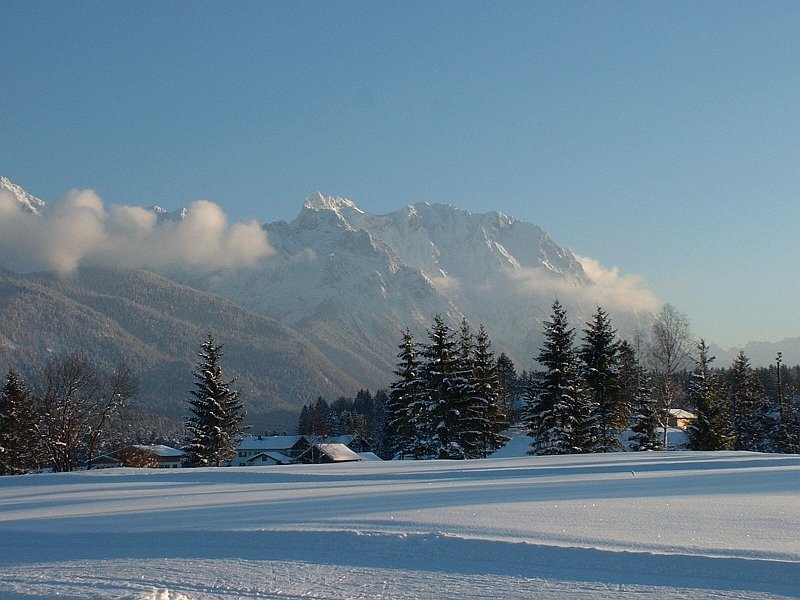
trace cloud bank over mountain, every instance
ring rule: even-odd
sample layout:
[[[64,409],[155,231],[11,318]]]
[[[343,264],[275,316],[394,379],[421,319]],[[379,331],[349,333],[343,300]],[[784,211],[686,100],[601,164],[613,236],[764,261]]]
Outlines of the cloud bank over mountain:
[[[605,268],[598,260],[585,256],[576,255],[576,259],[582,266],[585,272],[595,285],[595,289],[591,292],[597,303],[602,306],[619,310],[645,311],[656,312],[662,304],[654,293],[645,287],[645,282],[641,276],[634,274],[621,274],[619,267],[614,266],[610,269]]]
[[[106,208],[102,199],[93,190],[72,190],[62,199],[49,205],[39,214],[26,209],[10,190],[0,188],[0,261],[3,267],[23,271],[54,270],[61,274],[71,274],[80,266],[135,268],[158,271],[174,268],[184,268],[207,271],[252,265],[261,258],[273,253],[265,233],[256,221],[230,224],[222,209],[212,202],[201,200],[193,202],[181,219],[160,218],[154,211],[135,206],[117,205]]]

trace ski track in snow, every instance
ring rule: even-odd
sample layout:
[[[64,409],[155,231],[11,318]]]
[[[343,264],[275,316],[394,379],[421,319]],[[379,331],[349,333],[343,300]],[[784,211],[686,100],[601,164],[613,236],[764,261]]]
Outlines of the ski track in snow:
[[[0,478],[0,600],[40,598],[151,600],[406,598],[532,598],[555,599],[580,598],[793,598],[800,593],[800,457],[743,453],[626,453],[607,455],[456,461],[369,463],[342,465],[154,471],[131,469]]]

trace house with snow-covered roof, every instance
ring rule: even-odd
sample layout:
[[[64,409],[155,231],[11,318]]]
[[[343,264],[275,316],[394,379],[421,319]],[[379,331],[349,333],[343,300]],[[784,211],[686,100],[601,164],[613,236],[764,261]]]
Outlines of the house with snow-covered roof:
[[[231,466],[250,466],[286,464],[294,464],[302,462],[301,457],[311,448],[312,442],[304,435],[282,436],[268,436],[252,435],[244,438],[237,447],[236,452],[231,462]]]
[[[164,445],[132,445],[120,450],[115,453],[122,461],[124,466],[146,468],[177,468],[181,467],[185,453],[183,451]]]
[[[682,429],[686,429],[697,419],[696,415],[683,409],[676,408],[668,409],[667,422],[668,427],[678,427]]]
[[[324,438],[319,440],[326,443],[338,443],[343,444],[356,453],[369,452],[372,450],[372,444],[367,440],[359,436],[351,434],[336,436]]]
[[[178,468],[182,466],[182,462],[185,455],[183,451],[164,445],[132,445],[111,453],[98,456],[92,460],[91,468],[96,469],[122,467],[151,468]]]
[[[309,462],[320,464],[350,462],[360,461],[361,457],[345,445],[341,443],[318,443],[313,445]]]
[[[353,442],[353,436],[341,436],[334,438],[323,438],[316,436],[297,435],[295,436],[248,436],[241,441],[231,462],[230,466],[260,466],[290,464],[321,464],[357,461],[362,459],[343,441]]]

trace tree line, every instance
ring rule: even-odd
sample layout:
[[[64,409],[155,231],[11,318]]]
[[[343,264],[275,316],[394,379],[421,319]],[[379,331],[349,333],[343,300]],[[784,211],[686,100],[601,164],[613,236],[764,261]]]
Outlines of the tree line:
[[[0,475],[25,473],[47,468],[57,472],[73,471],[78,468],[92,469],[98,456],[135,442],[143,437],[141,427],[137,427],[137,421],[142,415],[132,413],[130,404],[139,388],[129,369],[121,368],[103,373],[79,355],[67,355],[53,358],[44,368],[37,386],[31,387],[12,369],[7,376],[0,395]],[[210,335],[203,343],[193,373],[195,384],[189,403],[189,414],[184,423],[185,432],[182,440],[174,440],[185,452],[187,466],[219,466],[228,463],[248,428],[242,425],[245,413],[239,394],[230,387],[233,382],[225,379],[220,364],[223,349]]]
[[[531,454],[609,452],[623,449],[623,433],[630,450],[656,450],[668,447],[669,409],[684,408],[697,414],[687,433],[691,450],[741,450],[800,453],[800,414],[794,401],[800,386],[800,367],[787,368],[778,354],[775,366],[754,369],[742,351],[728,368],[717,368],[704,340],[693,342],[686,317],[669,304],[662,308],[649,331],[630,341],[620,339],[608,315],[600,306],[578,340],[562,305],[556,300],[543,327],[544,342],[534,358],[540,368],[517,374],[514,364],[504,352],[495,358],[490,338],[482,325],[474,333],[464,318],[457,330],[436,315],[424,341],[418,342],[406,328],[398,345],[395,379],[386,391],[361,390],[353,399],[341,397],[329,404],[322,396],[302,409],[297,432],[325,437],[350,434],[367,441],[382,458],[465,459],[486,457],[508,442],[503,432],[510,426],[523,426],[532,439]],[[139,386],[127,368],[102,373],[78,355],[53,358],[44,368],[38,384],[30,389],[15,371],[10,371],[0,394],[0,475],[29,472],[46,467],[58,472],[91,467],[98,455],[142,437],[129,406]],[[202,344],[193,373],[194,383],[182,440],[178,441],[190,466],[219,466],[228,463],[246,432],[244,405],[221,370],[222,347],[210,334]]]
[[[794,453],[800,450],[800,420],[793,399],[800,382],[800,369],[790,370],[779,364],[775,368],[753,369],[742,350],[728,369],[713,369],[710,364],[714,361],[704,340],[692,341],[687,318],[671,305],[665,305],[656,317],[647,336],[639,335],[633,343],[619,339],[607,313],[600,306],[584,330],[579,344],[562,305],[555,300],[549,320],[544,322],[544,342],[536,359],[541,369],[533,373],[525,390],[524,423],[533,439],[531,454],[555,454],[616,451],[622,449],[622,435],[627,431],[629,448],[635,450],[667,449],[670,409],[681,408],[690,411],[698,417],[687,428],[688,448],[696,450],[741,450]]]
[[[396,381],[387,390],[379,390],[373,397],[368,390],[360,390],[354,399],[340,398],[329,404],[323,397],[302,408],[297,433],[325,436],[351,434],[368,442],[373,451],[384,459],[403,458],[482,458],[504,445],[508,439],[501,433],[508,427],[511,402],[518,377],[512,362],[505,354],[495,361],[489,338],[482,325],[475,334],[464,319],[457,332],[436,315],[425,343],[417,343],[407,328],[403,334],[399,349]]]
[[[544,342],[534,358],[540,368],[517,375],[512,361],[503,352],[495,360],[490,341],[482,325],[474,336],[465,320],[457,332],[436,315],[424,343],[417,343],[407,329],[402,335],[394,381],[382,408],[377,444],[384,458],[481,458],[505,444],[502,432],[511,425],[523,426],[532,439],[530,454],[555,454],[667,449],[671,409],[683,408],[697,415],[686,431],[690,450],[741,450],[794,453],[800,451],[800,415],[793,400],[800,386],[800,366],[790,369],[779,363],[774,367],[754,369],[742,351],[728,369],[715,369],[705,341],[693,341],[687,318],[669,303],[662,308],[648,332],[639,333],[633,341],[620,340],[607,312],[599,306],[578,341],[563,306],[556,300],[543,327]]]
[[[0,396],[0,474],[16,474],[34,471],[46,466],[57,472],[71,471],[81,466],[92,467],[94,459],[114,441],[129,437],[129,420],[124,417],[129,400],[136,394],[137,384],[129,370],[123,368],[107,373],[100,372],[80,356],[68,355],[52,359],[45,367],[38,386],[32,390],[14,370],[9,372]]]

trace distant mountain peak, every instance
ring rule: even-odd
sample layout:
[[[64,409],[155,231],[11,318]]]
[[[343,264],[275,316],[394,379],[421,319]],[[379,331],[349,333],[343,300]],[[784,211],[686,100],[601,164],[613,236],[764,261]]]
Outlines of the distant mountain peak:
[[[0,176],[0,190],[6,190],[15,196],[17,200],[24,209],[35,214],[41,214],[47,204],[44,201],[28,193],[24,189],[10,181],[7,177]]]
[[[156,214],[160,221],[168,220],[173,221],[181,221],[185,219],[187,215],[188,209],[184,207],[176,210],[177,211],[169,211],[158,205],[154,205],[148,208],[148,210]]]
[[[316,211],[327,210],[339,212],[344,208],[350,209],[360,213],[364,212],[351,200],[335,196],[328,196],[316,191],[307,197],[304,203],[304,208]]]

